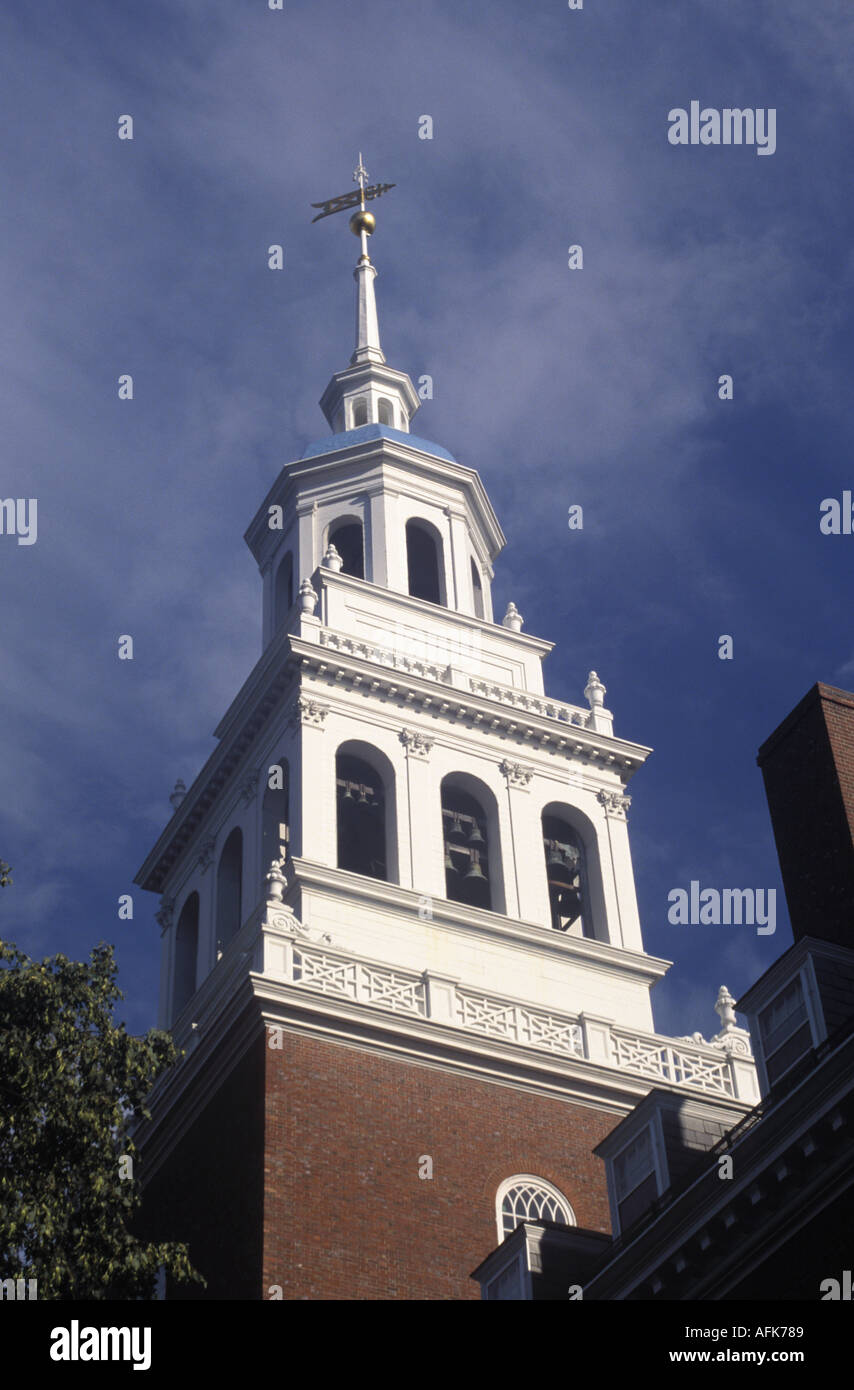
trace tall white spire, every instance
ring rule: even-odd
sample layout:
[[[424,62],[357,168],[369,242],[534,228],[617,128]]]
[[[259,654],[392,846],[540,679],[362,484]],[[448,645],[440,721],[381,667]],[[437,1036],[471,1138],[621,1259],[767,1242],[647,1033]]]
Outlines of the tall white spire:
[[[356,319],[355,346],[348,369],[335,373],[319,403],[335,433],[377,423],[407,433],[410,420],[421,403],[408,375],[388,367],[381,348],[374,283],[377,272],[369,257],[368,238],[376,228],[376,218],[365,207],[366,199],[377,197],[394,185],[377,185],[366,187],[367,173],[360,153],[358,166],[353,175],[358,191],[315,205],[323,208],[319,218],[359,203],[349,222],[352,232],[360,238],[361,253],[354,271],[356,283]]]
[[[385,359],[380,346],[380,342],[374,282],[377,272],[370,260],[368,249],[368,237],[374,230],[376,224],[375,217],[365,209],[365,187],[368,176],[360,152],[358,166],[353,175],[354,180],[359,186],[361,201],[360,210],[349,219],[353,233],[360,236],[361,255],[353,274],[357,284],[356,309],[356,339],[354,352],[350,360],[352,364],[367,362],[385,363]]]

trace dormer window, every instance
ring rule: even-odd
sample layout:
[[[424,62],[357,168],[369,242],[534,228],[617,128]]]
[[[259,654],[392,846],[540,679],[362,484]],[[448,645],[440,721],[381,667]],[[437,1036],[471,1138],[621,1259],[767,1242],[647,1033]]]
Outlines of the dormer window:
[[[798,974],[759,1015],[759,1028],[763,1055],[768,1082],[771,1086],[812,1048],[813,1042],[801,978]]]
[[[638,1217],[644,1213],[659,1194],[651,1129],[648,1125],[623,1149],[613,1159],[614,1184],[620,1231],[625,1231]]]

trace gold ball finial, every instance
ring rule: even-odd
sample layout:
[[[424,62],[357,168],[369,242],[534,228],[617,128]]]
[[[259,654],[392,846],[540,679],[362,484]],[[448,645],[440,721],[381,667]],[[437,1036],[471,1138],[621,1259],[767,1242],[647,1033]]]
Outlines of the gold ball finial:
[[[350,217],[349,224],[351,230],[355,236],[360,236],[363,231],[369,236],[372,234],[376,226],[376,219],[373,214],[364,209],[359,209]]]

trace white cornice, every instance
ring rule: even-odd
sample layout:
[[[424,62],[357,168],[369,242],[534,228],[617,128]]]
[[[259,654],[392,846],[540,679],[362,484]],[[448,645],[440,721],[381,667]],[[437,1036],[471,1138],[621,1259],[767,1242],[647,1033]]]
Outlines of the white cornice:
[[[402,466],[411,473],[421,473],[467,494],[474,515],[489,541],[491,560],[505,547],[506,539],[479,475],[473,468],[428,452],[411,443],[380,437],[340,446],[327,453],[293,461],[283,467],[246,531],[244,538],[256,559],[260,561],[269,532],[268,519],[270,506],[279,505],[286,511],[288,505],[313,477],[343,475],[354,465],[358,465],[360,480],[371,464],[383,465],[387,461]]]

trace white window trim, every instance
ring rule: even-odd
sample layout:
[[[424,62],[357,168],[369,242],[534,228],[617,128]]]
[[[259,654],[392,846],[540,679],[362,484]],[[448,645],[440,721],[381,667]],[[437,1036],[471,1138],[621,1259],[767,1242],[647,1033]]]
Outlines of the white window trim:
[[[767,1071],[764,1039],[762,1034],[761,1015],[795,980],[799,980],[811,1037],[811,1047],[815,1048],[827,1036],[820,1004],[813,959],[808,956],[800,967],[784,980],[755,1014],[755,1036],[752,1042],[759,1076],[760,1088],[763,1095],[771,1089]],[[774,1084],[778,1084],[801,1059],[801,1057],[779,1076]]]
[[[607,1161],[607,1177],[609,1198],[615,1235],[622,1234],[619,1210],[620,1202],[626,1198],[618,1198],[616,1176],[616,1163],[621,1154],[639,1139],[645,1130],[650,1132],[650,1146],[656,1183],[656,1197],[660,1197],[669,1185],[661,1111],[657,1109],[647,1122],[634,1130],[620,1149]]]
[[[510,1176],[500,1184],[496,1192],[495,1207],[498,1243],[502,1244],[507,1237],[504,1232],[502,1207],[504,1198],[511,1189],[520,1185],[530,1184],[543,1190],[544,1194],[556,1200],[565,1213],[568,1225],[575,1226],[577,1223],[573,1208],[563,1192],[553,1184],[538,1175],[523,1173]]]

